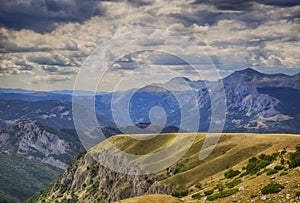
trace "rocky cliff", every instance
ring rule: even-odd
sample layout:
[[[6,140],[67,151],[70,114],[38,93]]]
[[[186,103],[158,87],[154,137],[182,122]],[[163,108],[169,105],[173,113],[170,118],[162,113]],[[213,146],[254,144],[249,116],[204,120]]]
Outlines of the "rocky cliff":
[[[35,122],[29,122],[27,123],[21,123],[9,128],[0,130],[0,150],[8,150],[20,154],[29,159],[39,161],[64,169],[66,169],[70,160],[79,153],[83,149],[77,138],[71,135],[51,129],[51,128],[38,124]]]

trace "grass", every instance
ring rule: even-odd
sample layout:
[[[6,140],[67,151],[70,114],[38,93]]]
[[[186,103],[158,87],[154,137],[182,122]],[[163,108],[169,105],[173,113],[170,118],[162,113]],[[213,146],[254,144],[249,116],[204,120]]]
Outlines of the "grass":
[[[180,158],[179,156],[183,146],[173,149],[160,160],[164,162],[169,156],[179,158],[172,166],[176,173],[165,175],[167,170],[163,170],[156,173],[161,178],[156,182],[159,186],[172,185],[174,189],[181,191],[188,190],[191,192],[186,196],[180,194],[181,198],[197,201],[204,195],[204,191],[213,189],[218,183],[222,183],[223,189],[215,189],[215,193],[209,195],[211,199],[216,198],[216,201],[225,202],[225,198],[237,192],[236,186],[240,184],[245,190],[238,193],[238,195],[245,192],[255,184],[257,179],[262,180],[259,188],[250,192],[259,196],[263,185],[270,181],[270,177],[263,174],[259,176],[253,175],[243,172],[232,177],[239,177],[232,180],[224,178],[224,173],[232,168],[233,171],[242,171],[242,166],[247,165],[248,161],[251,157],[260,157],[256,159],[268,162],[274,158],[268,155],[283,149],[288,146],[288,149],[293,148],[299,141],[299,136],[295,135],[274,134],[270,135],[266,134],[223,134],[217,145],[211,154],[204,160],[199,161],[198,156],[204,140],[207,134],[199,133],[193,140],[189,133],[180,134],[177,141],[185,145],[192,141],[194,142],[187,152]],[[145,154],[158,152],[166,148],[176,141],[176,134],[171,133],[159,135],[149,140],[137,140],[125,135],[120,135],[109,138],[108,141],[116,147],[131,154],[137,154],[141,155]],[[178,201],[175,197],[165,195],[162,197],[154,196],[149,196],[133,198],[126,200],[121,200],[121,202],[147,202],[149,198],[154,202],[159,202]],[[109,146],[107,143],[101,143],[90,150],[95,154],[100,152]],[[86,188],[77,192],[79,201],[84,202],[84,198],[87,194],[86,189],[90,187],[87,184]],[[136,161],[147,163],[148,159],[142,158],[137,158]],[[108,192],[118,191],[122,189],[114,186],[113,190]],[[290,178],[289,173],[282,178]],[[264,167],[267,164],[258,164]],[[67,191],[63,197],[68,196]],[[252,194],[247,194],[248,199]],[[124,180],[126,176],[121,175]],[[99,190],[95,196],[100,194]],[[274,175],[279,177],[279,173]],[[158,200],[154,198],[164,198]],[[55,202],[55,197],[52,202]],[[72,168],[68,170],[72,171]]]
[[[220,139],[217,145],[210,155],[204,160],[198,160],[199,152],[206,137],[206,134],[202,133],[198,133],[195,138],[189,132],[178,135],[183,137],[180,141],[185,141],[189,139],[194,139],[193,143],[193,144],[180,160],[173,165],[177,169],[175,176],[163,177],[159,179],[162,184],[176,184],[180,189],[184,189],[193,185],[205,178],[230,168],[235,165],[271,147],[275,144],[278,145],[282,145],[281,140],[285,140],[288,136],[293,143],[293,139],[298,140],[296,136],[290,135],[247,134],[223,134]],[[148,140],[140,140],[134,139],[129,136],[123,135],[114,136],[108,139],[110,143],[121,150],[131,154],[136,154],[140,155],[157,152],[171,145],[176,139],[176,134],[170,133],[166,134],[162,134]],[[165,157],[171,156],[178,157],[181,151],[177,149],[162,157],[162,162],[166,161]],[[101,151],[103,144],[100,144],[93,149],[94,152]],[[141,159],[139,163],[147,163],[154,160]],[[261,159],[266,159],[266,162],[273,157],[265,157],[262,155]],[[270,136],[278,138],[276,139],[270,139]],[[157,164],[161,164],[158,161]]]
[[[181,201],[176,198],[172,197],[168,195],[162,195],[156,194],[158,195],[148,195],[139,197],[131,198],[123,200],[121,200],[115,203],[151,203],[156,202],[173,203],[179,203],[183,202]]]

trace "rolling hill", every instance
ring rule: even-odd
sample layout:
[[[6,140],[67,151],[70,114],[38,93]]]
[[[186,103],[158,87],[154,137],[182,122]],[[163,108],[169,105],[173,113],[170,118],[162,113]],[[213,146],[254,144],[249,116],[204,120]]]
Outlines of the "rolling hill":
[[[288,152],[295,149],[296,145],[300,143],[300,135],[278,134],[235,134],[227,133],[223,134],[218,144],[211,154],[204,160],[198,160],[200,150],[206,135],[201,133],[196,135],[192,145],[186,153],[175,163],[170,166],[166,169],[151,174],[139,175],[119,173],[104,166],[95,161],[91,155],[95,156],[103,163],[111,163],[116,165],[122,171],[126,171],[130,172],[130,166],[124,157],[117,154],[112,153],[106,142],[101,143],[90,150],[89,153],[81,153],[70,165],[65,174],[26,202],[107,202],[118,201],[127,198],[152,194],[172,194],[177,197],[186,196],[186,198],[197,201],[197,199],[192,198],[193,193],[201,193],[198,197],[203,196],[204,191],[214,189],[214,194],[219,195],[217,185],[222,184],[226,193],[236,192],[236,186],[243,182],[245,188],[255,185],[255,189],[250,189],[257,200],[264,197],[258,192],[263,186],[269,183],[273,180],[278,181],[285,186],[284,194],[296,191],[295,185],[299,176],[298,169],[289,169],[287,163],[289,157]],[[138,140],[126,135],[111,136],[108,140],[114,146],[123,151],[131,154],[140,155],[157,152],[170,145],[176,138],[176,134],[162,134],[150,140]],[[275,178],[266,175],[270,169],[280,164],[281,158],[279,155],[282,151],[286,151],[286,155],[284,155],[285,162],[280,170],[288,174],[281,176],[277,174]],[[254,173],[248,171],[247,164],[250,158],[255,156],[263,158],[257,158],[257,164],[264,166]],[[230,179],[224,178],[224,173],[231,169],[238,170],[242,175],[241,180],[230,183],[236,179]],[[139,166],[142,171],[145,163],[151,163],[152,162],[142,161],[143,157],[136,160],[131,160],[130,163],[143,163]],[[189,133],[183,133],[178,135],[183,145],[187,138],[190,139]],[[178,157],[180,150],[178,149],[167,154],[173,157]],[[292,187],[289,187],[289,183],[283,182],[288,179],[292,182]],[[274,157],[267,163],[268,157]],[[247,199],[251,199],[247,192]],[[288,178],[295,177],[294,181]],[[135,135],[138,136],[147,136],[145,135]]]

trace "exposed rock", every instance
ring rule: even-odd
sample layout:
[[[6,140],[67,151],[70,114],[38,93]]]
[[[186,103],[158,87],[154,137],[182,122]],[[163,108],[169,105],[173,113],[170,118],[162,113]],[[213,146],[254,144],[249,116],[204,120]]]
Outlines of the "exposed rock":
[[[21,154],[25,157],[29,159],[43,162],[64,169],[66,169],[70,160],[77,154],[82,150],[80,144],[71,141],[66,139],[61,138],[55,130],[51,132],[47,131],[47,127],[42,126],[34,122],[30,122],[26,123],[22,123],[6,129],[0,131],[0,150],[7,150]]]
[[[68,170],[60,181],[60,185],[67,186],[76,192],[80,189],[85,190],[86,188],[82,188],[84,184],[89,186],[92,181],[95,185],[95,181],[99,183],[97,190],[101,190],[101,194],[107,194],[107,197],[102,201],[108,202],[112,202],[131,197],[140,196],[147,194],[170,194],[172,190],[172,185],[162,185],[157,181],[160,176],[156,175],[129,175],[116,172],[104,166],[99,164],[89,152],[76,161],[75,165],[71,165]],[[117,156],[115,164],[121,167],[123,160],[121,156]],[[103,157],[108,156],[109,152],[105,152],[101,154],[101,158],[106,159]],[[84,198],[80,201],[92,201]],[[91,196],[86,197],[91,199]],[[128,170],[127,168],[122,171]],[[85,193],[88,193],[87,189]]]

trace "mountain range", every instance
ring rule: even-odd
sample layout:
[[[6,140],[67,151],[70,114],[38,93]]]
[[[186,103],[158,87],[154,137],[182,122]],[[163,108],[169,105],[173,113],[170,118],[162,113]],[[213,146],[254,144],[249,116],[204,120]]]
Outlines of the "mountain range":
[[[218,92],[214,95],[210,95],[209,88],[216,86],[221,83],[224,87],[227,108],[224,132],[293,133],[300,133],[300,73],[292,76],[281,74],[264,74],[249,68],[248,69],[237,71],[217,82],[209,81],[192,81],[187,78],[179,77],[175,78],[164,84],[152,84],[139,89],[129,90],[124,92],[104,93],[96,93],[95,98],[91,96],[91,92],[84,91],[82,92],[78,91],[78,104],[91,111],[94,111],[92,107],[85,106],[88,100],[95,99],[95,109],[98,120],[100,126],[116,128],[119,127],[124,127],[141,123],[151,123],[149,113],[152,107],[158,106],[162,108],[165,112],[161,114],[157,113],[155,122],[159,125],[173,126],[181,129],[181,118],[193,120],[195,113],[199,113],[200,117],[200,123],[195,127],[195,122],[191,122],[185,126],[187,128],[182,130],[189,131],[190,128],[200,132],[205,132],[209,129],[211,117],[211,100],[210,96],[218,96]],[[7,127],[20,122],[35,121],[56,129],[69,128],[74,128],[72,113],[72,98],[71,91],[34,92],[26,90],[0,89],[0,127]],[[118,120],[126,120],[128,116],[126,113],[119,114],[119,110],[124,110],[125,106],[129,101],[128,111],[130,122],[121,123],[114,119],[113,113],[120,117]],[[181,104],[178,100],[184,101],[184,108],[187,112],[188,118],[182,114],[182,101]],[[200,110],[195,111],[195,107]]]
[[[83,91],[76,91],[76,103],[72,103],[72,90],[63,90],[47,92],[17,89],[0,89],[0,161],[10,164],[0,167],[1,173],[10,170],[14,170],[17,177],[27,174],[26,184],[39,185],[31,190],[18,190],[20,195],[13,192],[16,179],[6,179],[0,187],[0,201],[17,202],[23,200],[55,179],[64,169],[68,171],[48,188],[60,190],[51,196],[57,200],[74,201],[69,199],[70,187],[76,194],[78,189],[94,193],[92,199],[97,196],[100,202],[106,199],[110,201],[146,194],[159,193],[169,194],[174,190],[187,187],[169,184],[177,183],[177,179],[171,178],[168,183],[160,185],[160,181],[175,175],[174,169],[178,174],[188,170],[194,171],[195,163],[184,166],[190,157],[194,157],[198,149],[190,154],[182,161],[167,171],[167,175],[157,174],[145,177],[126,176],[119,180],[119,175],[112,171],[101,167],[85,152],[77,132],[96,138],[101,130],[105,137],[120,145],[122,149],[131,151],[137,148],[139,153],[146,153],[148,148],[154,144],[145,145],[142,141],[134,142],[125,142],[119,134],[147,134],[166,133],[164,137],[155,138],[156,143],[167,144],[173,132],[189,133],[189,131],[208,132],[212,118],[212,97],[219,98],[224,91],[226,106],[224,133],[238,132],[253,133],[300,133],[300,73],[292,76],[281,74],[266,74],[250,69],[245,69],[234,73],[218,81],[194,81],[184,77],[176,77],[165,83],[161,84],[154,83],[138,89],[132,89],[122,92],[99,92],[93,97],[93,92]],[[89,113],[95,111],[99,126],[93,128],[75,129],[72,109],[74,105]],[[240,161],[269,147],[267,143],[263,146],[252,146],[251,150],[241,158],[229,156],[234,160]],[[13,167],[18,162],[22,163],[26,160],[37,169],[25,170]],[[228,143],[219,151],[223,153],[233,147]],[[47,197],[51,192],[43,190],[40,194],[42,198]],[[39,183],[38,180],[43,170],[48,172]],[[132,188],[126,186],[127,181],[133,182],[136,186]],[[95,107],[90,107],[89,102],[95,98]],[[184,181],[184,173],[175,176]],[[29,202],[39,201],[35,195]],[[197,114],[200,114],[200,121],[196,123]],[[190,182],[188,187],[195,183],[187,177]],[[99,184],[103,191],[97,192]],[[108,174],[108,178],[103,179],[103,174]],[[120,181],[118,186],[111,182]],[[238,148],[234,153],[243,152]],[[157,108],[153,114],[153,107]],[[80,153],[77,159],[73,158]],[[264,135],[257,135],[255,139],[259,137]],[[220,168],[219,172],[226,169]],[[84,183],[86,188],[81,188]],[[8,188],[4,185],[13,186]]]

